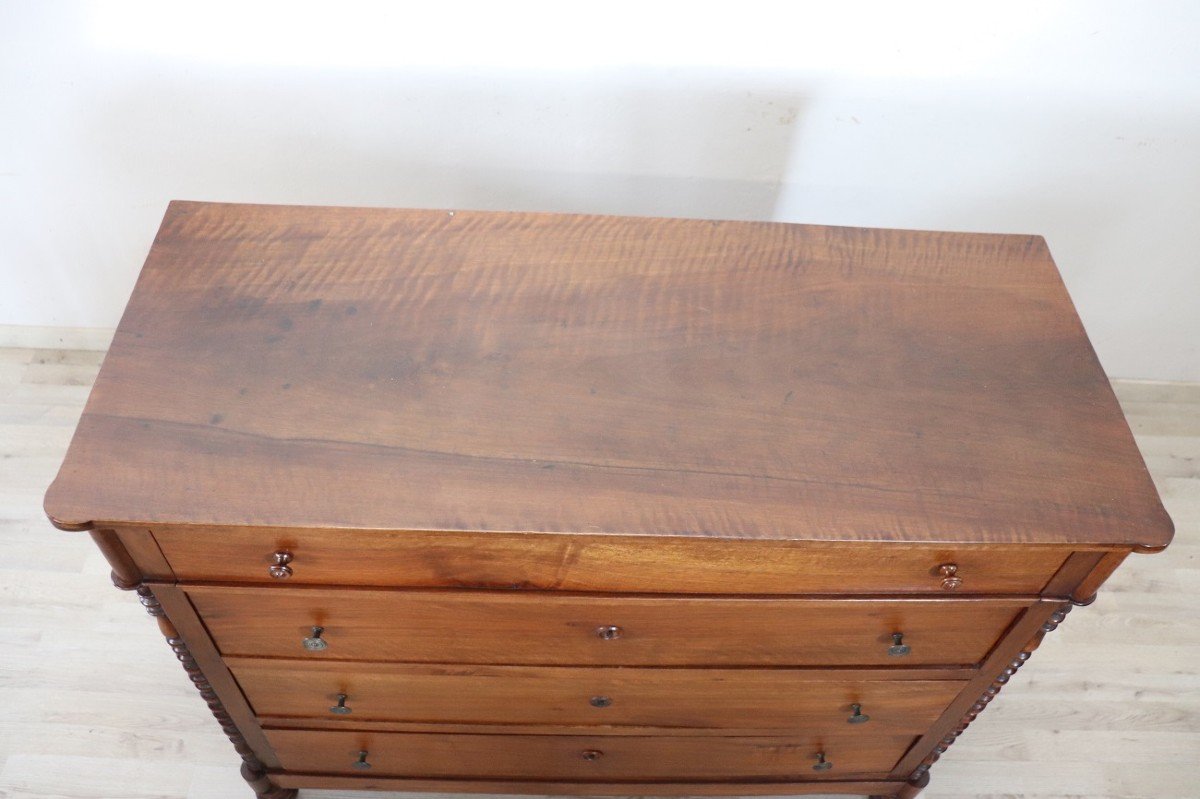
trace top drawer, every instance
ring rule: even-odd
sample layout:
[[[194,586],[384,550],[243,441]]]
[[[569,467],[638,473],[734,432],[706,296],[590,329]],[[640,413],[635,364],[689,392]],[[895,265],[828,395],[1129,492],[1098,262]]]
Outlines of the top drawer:
[[[151,531],[179,580],[285,584],[554,589],[575,591],[754,594],[1037,594],[1071,554],[1069,550],[1032,547],[951,547],[628,536],[485,533],[294,530],[250,528],[161,527]]]

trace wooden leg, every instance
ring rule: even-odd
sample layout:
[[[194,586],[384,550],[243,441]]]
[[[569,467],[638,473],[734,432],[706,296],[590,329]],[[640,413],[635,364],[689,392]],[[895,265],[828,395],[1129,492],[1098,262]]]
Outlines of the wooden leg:
[[[242,763],[241,774],[259,799],[295,799],[298,793],[297,789],[286,789],[273,785],[265,772],[255,772],[248,763]]]
[[[918,778],[908,781],[903,789],[897,795],[896,799],[915,799],[929,783],[930,778],[928,771],[924,771]]]

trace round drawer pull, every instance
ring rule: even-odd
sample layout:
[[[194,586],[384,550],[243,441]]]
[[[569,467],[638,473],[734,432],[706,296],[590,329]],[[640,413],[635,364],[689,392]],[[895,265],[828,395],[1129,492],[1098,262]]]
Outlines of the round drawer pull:
[[[604,640],[614,640],[622,637],[623,631],[621,627],[609,625],[611,626],[602,626],[596,629],[596,633],[598,637]]]
[[[293,559],[293,555],[284,549],[273,553],[273,561],[268,570],[271,577],[277,579],[285,579],[293,575],[293,570],[289,565]]]
[[[862,713],[862,709],[861,704],[851,704],[852,715],[847,720],[848,723],[853,724],[862,724],[867,722],[870,720],[870,716]]]
[[[963,579],[957,575],[958,567],[954,562],[940,565],[937,569],[937,573],[942,576],[941,587],[945,590],[957,590],[963,583]]]
[[[604,754],[601,750],[589,749],[581,751],[581,756],[584,760],[591,761],[599,760]]]
[[[337,705],[329,707],[329,712],[340,715],[352,714],[352,709],[346,706],[348,698],[347,694],[343,693],[337,694]]]
[[[826,760],[826,756],[823,751],[816,754],[817,763],[812,766],[813,770],[821,772],[823,771],[827,771],[833,768],[833,762]]]
[[[353,768],[360,770],[367,770],[371,768],[371,764],[367,762],[368,752],[367,750],[361,750],[358,754],[358,760],[353,764]]]
[[[893,633],[891,637],[892,641],[892,645],[888,649],[888,655],[896,657],[909,655],[912,649],[907,645],[903,643],[903,633]]]
[[[612,703],[611,697],[600,695],[592,696],[589,701],[592,707],[601,708],[609,707]]]
[[[311,629],[311,636],[304,638],[302,642],[305,650],[312,651],[320,651],[325,650],[328,646],[328,642],[321,637],[325,629],[320,626],[313,626]]]

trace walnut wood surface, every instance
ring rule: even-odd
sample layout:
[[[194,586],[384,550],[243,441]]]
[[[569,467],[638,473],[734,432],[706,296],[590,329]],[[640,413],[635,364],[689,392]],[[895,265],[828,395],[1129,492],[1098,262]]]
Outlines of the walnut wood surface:
[[[1128,551],[1112,551],[1105,554],[1094,569],[1075,589],[1071,598],[1078,604],[1089,604],[1094,600],[1099,589],[1128,555]]]
[[[1104,551],[1082,551],[1071,554],[1059,570],[1044,587],[1042,592],[1044,597],[1057,597],[1066,598],[1072,596],[1079,586],[1091,576],[1109,553]],[[1129,552],[1125,551],[1123,555]]]
[[[127,554],[134,562],[142,580],[159,583],[166,582],[175,582],[177,578],[150,531],[143,527],[117,529],[115,532]]]
[[[890,547],[882,558],[877,544],[835,544],[783,541],[758,542],[630,536],[453,533],[255,529],[205,530],[178,528],[155,529],[154,536],[180,580],[256,582],[277,585],[299,584],[505,588],[607,591],[784,594],[920,593],[941,595],[978,594],[1037,594],[1064,562],[1070,550],[1033,547]],[[267,572],[275,552],[288,552],[292,574],[281,581]],[[947,592],[937,571],[942,564],[955,564],[963,584]]]
[[[913,740],[911,736],[831,735],[817,736],[806,734],[752,737],[665,736],[449,735],[385,733],[355,731],[267,730],[266,734],[286,770],[336,774],[362,774],[353,767],[361,751],[367,751],[372,776],[435,777],[609,781],[613,780],[826,779],[867,778],[887,773]],[[813,771],[817,753],[822,751],[834,767],[825,771]],[[601,753],[590,760],[583,754],[587,752]]]
[[[328,659],[542,665],[865,666],[971,665],[980,661],[1028,603],[1017,599],[897,600],[830,600],[570,595],[542,592],[332,590],[299,587],[289,590],[194,586],[186,589],[224,655]],[[307,653],[301,645],[313,625],[323,626],[327,649]],[[904,657],[888,656],[893,632],[902,632],[912,652]],[[620,628],[620,638],[605,641],[596,632],[609,624]]]
[[[778,224],[582,216],[172,203],[164,220],[45,507],[54,522],[70,529],[115,522],[213,525],[676,535],[769,539],[1086,544],[1162,548],[1173,530],[1043,241],[1039,237],[891,231]]]
[[[811,733],[922,734],[960,692],[962,682],[824,677],[810,670],[505,667],[497,666],[370,664],[239,659],[228,663],[258,716],[331,719],[351,728],[365,721],[416,721],[473,724],[652,726],[667,728],[788,729]],[[343,693],[352,712],[342,716],[329,712]],[[848,723],[855,702],[870,720],[856,724]]]

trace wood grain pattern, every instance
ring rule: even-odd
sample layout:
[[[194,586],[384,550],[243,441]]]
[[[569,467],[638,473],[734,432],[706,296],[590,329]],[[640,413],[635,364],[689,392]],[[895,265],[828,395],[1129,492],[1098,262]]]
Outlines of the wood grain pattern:
[[[291,730],[267,730],[268,737],[286,770],[299,773],[362,774],[353,767],[364,750],[373,775],[425,778],[454,777],[473,779],[577,780],[589,782],[659,780],[674,782],[689,780],[802,780],[882,778],[912,741],[911,736],[819,736],[803,735],[760,737],[659,736],[447,735]],[[826,771],[813,771],[820,751],[834,766]]]
[[[1173,530],[1043,241],[1038,237],[890,231],[777,224],[580,216],[172,203],[146,262],[57,479],[46,495],[45,512],[64,528],[120,522],[216,525],[619,534],[804,540],[1078,544],[1162,548]]]
[[[154,537],[146,527],[116,529],[115,532],[124,549],[134,562],[142,580],[161,582],[172,582],[177,579]]]
[[[1079,604],[1089,604],[1095,600],[1099,587],[1109,578],[1130,553],[1116,550],[1105,554],[1096,569],[1092,571],[1084,581],[1077,586],[1072,596],[1073,601]]]
[[[1042,593],[1043,597],[1052,597],[1071,598],[1081,584],[1091,580],[1093,575],[1109,553],[1104,551],[1079,551],[1069,556],[1063,565],[1044,587]]]
[[[1070,550],[1033,547],[892,547],[882,559],[877,545],[776,541],[757,542],[636,536],[438,533],[418,532],[300,530],[238,528],[229,530],[178,527],[154,529],[154,537],[181,580],[255,582],[270,584],[356,585],[741,594],[1037,594],[1064,562]],[[292,575],[283,581],[270,577],[268,569],[277,550],[289,553]],[[955,564],[963,584],[952,592],[945,590],[936,569],[944,564]]]
[[[350,729],[366,721],[416,721],[470,724],[632,726],[672,728],[797,729],[809,733],[922,734],[962,689],[961,681],[859,679],[843,674],[825,675],[824,671],[695,669],[509,667],[497,666],[366,664],[233,658],[226,660],[258,716],[331,719]],[[331,714],[340,694],[345,694],[350,714]],[[855,702],[869,721],[849,724]]]
[[[572,595],[547,592],[411,591],[246,588],[191,586],[186,590],[224,655],[489,664],[700,666],[861,666],[972,665],[980,661],[1028,603],[1018,599],[898,600],[830,600]],[[307,653],[301,643],[315,624],[323,627],[327,649]],[[912,653],[902,658],[887,654],[894,632],[901,632]],[[619,638],[604,641],[597,631],[606,626],[620,627]]]
[[[118,537],[114,530],[97,529],[91,531],[91,538],[107,561],[112,566],[111,579],[114,586],[122,590],[133,590],[142,582],[142,573]]]

